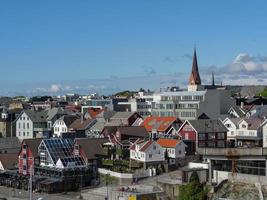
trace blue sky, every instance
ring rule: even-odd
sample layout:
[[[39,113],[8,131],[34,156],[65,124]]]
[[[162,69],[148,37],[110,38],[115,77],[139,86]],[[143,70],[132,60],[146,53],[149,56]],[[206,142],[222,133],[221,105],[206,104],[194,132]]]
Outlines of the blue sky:
[[[2,75],[0,81],[0,94],[5,95],[45,93],[55,93],[69,91],[75,91],[90,92],[93,87],[105,88],[105,92],[123,89],[134,89],[142,86],[146,88],[156,88],[173,84],[185,86],[191,66],[191,56],[196,43],[200,70],[204,81],[209,82],[210,71],[217,73],[218,79],[226,84],[266,84],[262,71],[267,73],[267,30],[266,26],[267,18],[266,10],[267,2],[263,0],[245,1],[238,0],[228,1],[200,1],[140,0],[132,1],[70,0],[18,1],[3,1],[0,5],[0,67]],[[125,84],[128,76],[132,80],[135,76],[138,83],[133,82]],[[139,80],[144,79],[148,81],[141,84]],[[166,78],[159,82],[161,76]]]

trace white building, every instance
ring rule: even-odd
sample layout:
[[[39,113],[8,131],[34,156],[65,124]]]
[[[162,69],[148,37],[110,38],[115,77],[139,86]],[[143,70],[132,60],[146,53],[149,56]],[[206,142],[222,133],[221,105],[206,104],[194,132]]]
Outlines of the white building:
[[[164,149],[156,142],[151,140],[143,142],[134,144],[133,144],[131,148],[130,149],[130,159],[138,161],[145,163],[156,162],[163,162],[165,159]]]
[[[251,117],[249,118],[226,118],[223,122],[223,123],[228,130],[227,135],[227,140],[228,140],[230,144],[228,145],[233,146],[240,146],[238,147],[245,146],[252,147],[256,146],[260,146],[261,144],[263,129],[262,127],[267,123],[264,119],[255,117]]]
[[[16,120],[16,138],[17,136],[20,140],[38,137],[42,137],[44,132],[49,130],[47,129],[46,112],[44,111],[39,111],[27,110],[23,110]]]
[[[153,99],[153,93],[149,93],[139,92],[138,93],[134,98],[130,98],[127,102],[119,102],[118,105],[126,105],[131,109],[127,111],[136,112],[139,114],[144,117],[152,115],[151,114],[152,105]]]
[[[163,92],[154,94],[154,99],[152,105],[152,116],[175,116],[182,120],[191,120],[195,119],[199,116],[204,113],[211,118],[217,118],[224,114],[227,114],[229,109],[234,103],[234,102],[230,95],[230,91],[226,90],[212,89],[200,91],[175,91]]]
[[[70,126],[77,118],[77,116],[73,115],[66,115],[61,117],[57,120],[56,120],[53,126],[53,137],[61,137],[62,132],[63,133],[70,132]]]
[[[180,158],[184,158],[186,154],[186,146],[183,141],[175,139],[167,139],[161,138],[157,140],[157,143],[164,149],[165,155],[167,152],[167,157],[169,158],[170,164],[175,164],[178,159]]]

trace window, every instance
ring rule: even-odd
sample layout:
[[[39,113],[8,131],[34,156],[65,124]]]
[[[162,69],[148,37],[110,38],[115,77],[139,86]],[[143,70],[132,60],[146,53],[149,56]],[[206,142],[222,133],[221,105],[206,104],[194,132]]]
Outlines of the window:
[[[18,127],[21,128],[20,122],[19,124],[18,122]]]
[[[215,147],[215,141],[208,141],[208,147]]]
[[[29,132],[27,132],[27,136],[29,136]]]
[[[225,146],[225,142],[223,141],[217,141],[217,147],[222,148],[226,147]]]
[[[25,123],[23,123],[23,129],[25,129]]]
[[[217,133],[217,139],[225,139],[225,134],[223,133]]]
[[[25,165],[23,165],[23,170],[26,170],[27,169]]]
[[[254,136],[254,132],[252,131],[250,131],[249,134],[249,136]]]
[[[152,154],[149,154],[149,158],[152,158]]]
[[[179,150],[179,155],[181,155],[181,150]]]
[[[242,124],[242,128],[246,128],[246,125],[244,124]]]
[[[156,150],[156,146],[154,144],[153,149]]]
[[[27,123],[27,129],[29,129],[29,123]]]
[[[208,139],[211,140],[215,139],[215,133],[208,133]]]
[[[206,145],[204,141],[199,141],[198,144],[199,147],[205,147]]]
[[[198,139],[201,140],[205,140],[206,139],[205,134],[206,133],[199,133],[198,135]]]

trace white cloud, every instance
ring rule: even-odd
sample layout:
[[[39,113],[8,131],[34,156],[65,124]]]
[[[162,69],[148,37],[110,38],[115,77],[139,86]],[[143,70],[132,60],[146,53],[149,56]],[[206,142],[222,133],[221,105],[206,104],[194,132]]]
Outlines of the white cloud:
[[[56,93],[60,91],[61,89],[61,85],[59,84],[52,84],[49,90],[51,92]]]

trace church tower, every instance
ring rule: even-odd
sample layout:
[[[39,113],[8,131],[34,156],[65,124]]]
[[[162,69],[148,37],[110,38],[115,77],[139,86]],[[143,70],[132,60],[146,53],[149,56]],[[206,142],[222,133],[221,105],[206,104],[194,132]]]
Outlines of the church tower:
[[[192,69],[189,79],[188,87],[188,91],[196,91],[203,88],[201,85],[201,79],[199,73],[197,60],[196,49],[194,49],[194,52],[192,65]]]

